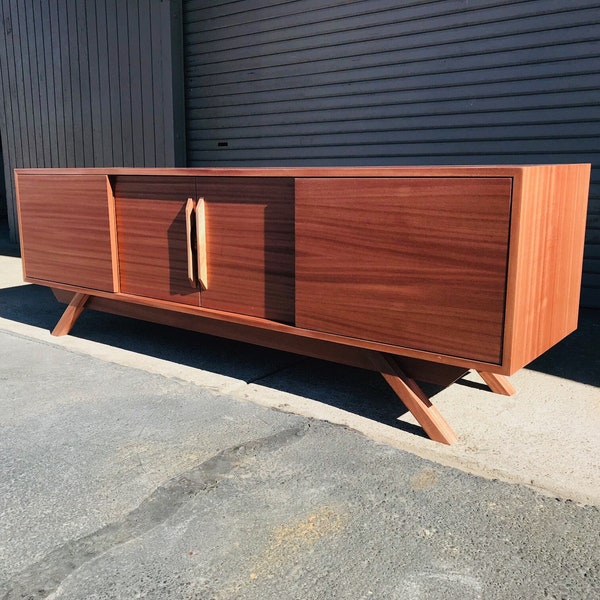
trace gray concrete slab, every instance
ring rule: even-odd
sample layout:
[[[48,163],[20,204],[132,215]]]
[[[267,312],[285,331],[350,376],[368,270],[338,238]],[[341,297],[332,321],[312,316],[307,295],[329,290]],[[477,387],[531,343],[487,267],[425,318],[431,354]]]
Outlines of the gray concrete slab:
[[[428,599],[595,598],[600,592],[599,509],[539,494],[525,487],[479,478],[373,441],[350,429],[238,400],[196,384],[116,364],[3,330],[0,334],[0,360],[2,376],[0,456],[0,598],[106,599],[110,598],[303,599],[354,598]]]
[[[376,374],[89,311],[84,313],[70,337],[52,338],[49,333],[62,310],[46,289],[23,284],[16,249],[0,244],[0,598],[158,598],[370,598],[437,599],[552,598],[591,599],[600,597],[599,472],[598,318],[594,312],[583,312],[580,331],[513,379],[520,393],[511,399],[485,392],[473,377],[434,396],[434,400],[462,438],[451,448],[427,440]]]

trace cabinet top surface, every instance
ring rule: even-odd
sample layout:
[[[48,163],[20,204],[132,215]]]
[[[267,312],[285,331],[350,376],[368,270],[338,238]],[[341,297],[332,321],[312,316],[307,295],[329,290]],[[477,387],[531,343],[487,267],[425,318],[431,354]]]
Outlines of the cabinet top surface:
[[[492,177],[504,176],[511,177],[528,170],[544,170],[575,165],[553,165],[498,165],[432,166],[330,167],[221,167],[199,168],[151,168],[111,167],[89,168],[33,168],[15,169],[15,173],[28,175],[43,174],[83,175],[102,174],[115,176],[120,175],[216,176],[243,177],[441,177]],[[589,163],[576,165],[589,168]]]

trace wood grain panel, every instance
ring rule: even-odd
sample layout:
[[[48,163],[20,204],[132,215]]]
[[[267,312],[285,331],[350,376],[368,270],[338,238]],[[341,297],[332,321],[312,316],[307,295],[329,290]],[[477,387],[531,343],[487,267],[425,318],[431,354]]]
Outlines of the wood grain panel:
[[[197,196],[205,200],[206,252],[209,286],[201,295],[201,306],[290,323],[294,320],[294,206],[293,201],[294,187],[293,180],[288,178],[205,177],[196,179]]]
[[[24,273],[26,278],[65,283],[90,289],[114,291],[113,266],[107,178],[104,174],[59,176],[48,174],[26,175],[17,173],[17,188],[19,207],[20,231]]]
[[[514,215],[511,240],[511,256],[509,274],[509,293],[507,305],[507,338],[510,342],[506,349],[505,361],[511,374],[530,362],[577,328],[590,172],[590,164],[540,166],[523,169],[521,176],[515,179]]]
[[[122,176],[115,179],[115,196],[121,290],[128,293],[193,305],[200,305],[199,291],[188,282],[186,239],[185,210],[186,201],[195,194],[195,178],[177,177],[154,177]]]
[[[443,178],[390,178],[298,179],[296,185],[296,324],[300,327],[499,364],[501,359],[511,192],[511,178]]]

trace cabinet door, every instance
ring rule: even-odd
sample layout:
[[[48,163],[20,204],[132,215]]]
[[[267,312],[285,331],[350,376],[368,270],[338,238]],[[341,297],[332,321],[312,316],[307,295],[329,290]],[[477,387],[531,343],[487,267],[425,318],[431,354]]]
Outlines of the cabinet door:
[[[113,268],[113,237],[111,229],[109,194],[110,187],[106,176],[94,175],[17,174],[17,185],[21,243],[25,277],[97,290],[114,291],[116,283]]]
[[[188,260],[185,207],[188,198],[193,198],[195,193],[195,179],[186,177],[138,176],[118,176],[115,181],[115,195],[121,292],[199,306],[199,289],[188,281]]]
[[[495,363],[501,362],[511,191],[511,178],[395,178],[373,179],[298,179],[296,185],[296,326],[404,347]]]
[[[292,322],[294,317],[294,184],[292,179],[247,177],[199,177],[196,181],[197,198],[204,198],[208,287],[202,291],[201,303],[203,307],[227,311],[285,322]]]

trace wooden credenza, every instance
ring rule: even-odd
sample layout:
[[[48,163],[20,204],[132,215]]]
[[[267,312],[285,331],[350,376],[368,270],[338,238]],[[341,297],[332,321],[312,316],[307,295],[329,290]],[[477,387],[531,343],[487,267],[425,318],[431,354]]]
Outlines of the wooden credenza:
[[[23,169],[15,171],[24,280],[52,287],[58,299],[69,304],[53,333],[67,334],[85,307],[139,318],[380,371],[432,439],[452,444],[455,434],[417,384],[417,379],[447,386],[471,369],[477,370],[495,393],[514,393],[504,376],[516,372],[574,330],[577,324],[590,165],[430,167],[159,169]]]

